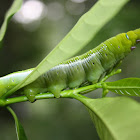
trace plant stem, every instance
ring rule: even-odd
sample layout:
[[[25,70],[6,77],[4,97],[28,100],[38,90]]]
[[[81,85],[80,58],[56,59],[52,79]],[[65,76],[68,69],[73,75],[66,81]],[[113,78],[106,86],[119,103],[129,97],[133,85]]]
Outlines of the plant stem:
[[[19,96],[21,97],[17,97],[5,99],[5,103],[4,106],[15,103],[23,102],[28,101],[28,98],[25,96]],[[54,98],[54,95],[50,93],[44,93],[36,95],[36,100],[43,99],[47,99]]]
[[[97,84],[91,85],[85,87],[81,87],[77,89],[74,89],[62,91],[60,95],[61,95],[61,98],[75,98],[76,96],[80,96],[80,94],[77,94],[82,92],[82,94],[84,94],[90,91],[92,91],[98,88],[101,88],[101,86],[98,82]],[[4,99],[0,99],[0,104],[1,108],[2,106],[6,106],[10,104],[22,102],[28,101],[28,98],[25,96],[19,96],[21,97],[16,97]],[[46,99],[55,98],[53,94],[51,93],[41,93],[43,94],[38,94],[35,96],[36,100],[42,99]]]
[[[116,74],[121,73],[121,69],[117,69],[117,70],[114,69],[111,73],[105,76],[101,81],[101,82],[105,82],[107,79]]]

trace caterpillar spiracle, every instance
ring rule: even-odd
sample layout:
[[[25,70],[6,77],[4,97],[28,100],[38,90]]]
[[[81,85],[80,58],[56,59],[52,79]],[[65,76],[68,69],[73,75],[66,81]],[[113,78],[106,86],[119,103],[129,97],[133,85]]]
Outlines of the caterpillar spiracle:
[[[60,92],[65,89],[68,88],[75,88],[80,86],[85,83],[93,84],[96,83],[104,76],[110,71],[123,59],[134,49],[136,48],[135,46],[139,41],[140,43],[140,29],[136,29],[136,30],[125,33],[118,34],[118,35],[107,40],[99,45],[95,48],[82,55],[78,56],[77,56],[59,64],[51,69],[47,72],[40,76],[37,80],[21,89],[24,95],[25,94],[26,95],[29,100],[29,101],[33,102],[35,99],[35,95],[44,92],[48,92],[46,91],[53,93],[56,98],[60,98]],[[20,72],[16,73],[14,73],[9,75],[9,82],[7,82],[8,77],[8,75],[6,80],[6,75],[4,78],[0,78],[0,84],[6,85],[0,92],[0,96],[6,93],[7,89],[8,90],[19,83],[18,78],[17,79],[19,73],[20,76]],[[25,74],[25,75],[31,72],[30,70],[26,70],[21,72]],[[3,82],[5,78],[5,82]],[[10,86],[9,88],[7,87]]]

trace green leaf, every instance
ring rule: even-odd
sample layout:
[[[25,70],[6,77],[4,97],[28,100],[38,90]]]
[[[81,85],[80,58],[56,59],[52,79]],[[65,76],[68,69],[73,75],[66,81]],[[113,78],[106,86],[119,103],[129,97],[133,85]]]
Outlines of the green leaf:
[[[14,0],[14,1],[11,7],[7,12],[5,16],[4,21],[1,27],[0,32],[0,48],[2,45],[2,41],[6,32],[7,27],[8,23],[11,18],[20,8],[22,4],[22,0]]]
[[[8,110],[12,115],[15,121],[16,132],[17,136],[17,140],[27,140],[27,138],[25,134],[24,130],[22,126],[15,113],[9,106],[7,108]]]
[[[126,79],[122,79],[114,82],[106,82],[107,87],[105,87],[109,90],[118,94],[132,96],[140,96],[140,78],[124,78]]]
[[[96,128],[98,134],[101,140],[138,140],[140,137],[140,105],[134,100],[130,98],[122,96],[123,97],[116,97],[114,98],[108,97],[97,99],[90,99],[82,98],[79,96],[75,98],[77,99],[83,103],[88,109],[93,122]]]
[[[87,45],[94,37],[99,30],[112,18],[116,15],[119,11],[128,1],[129,0],[120,0],[122,1],[114,0],[100,0],[85,14],[81,17],[77,23],[73,28],[64,38],[55,48],[35,69],[29,76],[18,85],[10,91],[9,91],[8,95],[10,93],[12,93],[22,87],[32,82],[38,78],[41,75],[46,72],[54,66],[71,57],[74,55]]]

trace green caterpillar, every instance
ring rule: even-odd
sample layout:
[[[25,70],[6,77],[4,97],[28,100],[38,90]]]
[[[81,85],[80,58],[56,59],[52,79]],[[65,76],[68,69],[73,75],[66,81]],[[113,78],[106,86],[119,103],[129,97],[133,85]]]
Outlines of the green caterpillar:
[[[49,92],[53,93],[56,98],[60,98],[60,92],[65,89],[68,88],[76,88],[84,84],[85,83],[92,84],[96,83],[103,77],[108,73],[126,56],[135,48],[134,44],[135,46],[139,41],[140,43],[140,29],[135,29],[137,30],[127,32],[127,33],[118,34],[118,35],[107,40],[95,48],[80,56],[77,56],[66,61],[54,67],[47,72],[45,73],[32,83],[20,89],[20,93],[21,92],[26,95],[29,100],[29,101],[33,102],[35,99],[35,95],[39,93],[45,92]],[[1,84],[0,96],[1,96],[16,85],[21,81],[23,80],[21,75],[25,75],[23,77],[31,72],[33,70],[28,70],[20,72],[11,74],[4,77],[0,78],[0,86]]]

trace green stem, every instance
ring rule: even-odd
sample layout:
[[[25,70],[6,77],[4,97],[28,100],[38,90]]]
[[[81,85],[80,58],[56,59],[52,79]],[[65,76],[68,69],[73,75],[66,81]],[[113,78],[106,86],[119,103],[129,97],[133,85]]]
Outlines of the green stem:
[[[25,96],[19,96],[21,97],[17,97],[5,99],[5,101],[3,100],[4,101],[4,105],[2,106],[6,106],[10,104],[22,102],[28,101],[28,98]],[[47,99],[54,98],[54,95],[50,93],[44,93],[36,95],[36,100],[43,99]],[[0,104],[0,106],[1,106],[1,105]]]
[[[116,74],[121,73],[121,69],[116,70],[114,69],[111,73],[105,76],[101,81],[101,82],[105,82],[107,79]]]
[[[12,115],[15,120],[18,121],[17,118],[17,117],[14,111],[8,106],[6,107],[7,109]]]
[[[27,97],[25,96],[19,96],[21,97],[17,97],[5,99],[5,106],[7,106],[7,105],[15,103],[28,101]]]
[[[97,83],[95,84],[83,87],[76,89],[77,93],[85,94],[85,93],[95,90],[99,88],[103,88],[102,87],[101,83]]]
[[[75,94],[76,95],[80,96],[80,94],[77,94],[82,92],[82,94],[87,92],[92,91],[98,88],[101,88],[101,86],[98,82],[97,84],[91,85],[85,87],[77,88],[79,89],[66,90],[61,92],[61,98],[76,98]],[[1,108],[2,106],[6,106],[11,104],[16,103],[28,101],[28,98],[25,96],[19,96],[21,97],[16,97],[4,99],[0,99],[0,104]],[[36,100],[43,99],[47,99],[54,98],[54,95],[51,93],[41,93],[43,94],[39,94],[35,96]]]

